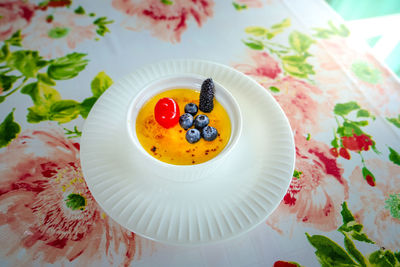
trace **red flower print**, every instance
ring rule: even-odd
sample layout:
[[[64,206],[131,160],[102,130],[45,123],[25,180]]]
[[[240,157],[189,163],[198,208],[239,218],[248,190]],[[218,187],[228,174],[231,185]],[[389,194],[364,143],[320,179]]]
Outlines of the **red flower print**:
[[[142,29],[146,29],[151,31],[152,35],[165,41],[173,42],[180,42],[182,33],[187,29],[187,22],[192,19],[194,19],[198,26],[201,26],[207,18],[212,16],[214,3],[212,0],[193,0],[189,1],[185,0],[175,0],[170,4],[165,4],[161,1],[157,0],[113,0],[112,5],[114,8],[126,14],[129,18],[124,22],[124,26],[130,30],[138,31]]]
[[[330,154],[337,158],[339,155],[337,148],[331,148],[330,150]]]
[[[248,75],[252,76],[262,84],[262,81],[266,78],[275,79],[282,71],[279,66],[278,62],[266,52],[261,52],[250,50],[249,53],[252,63],[250,64],[235,64],[234,67],[240,71]]]
[[[353,201],[348,202],[349,209],[351,210],[357,221],[364,225],[363,229],[370,239],[374,240],[377,245],[386,249],[394,251],[398,251],[400,247],[400,220],[399,215],[400,208],[398,205],[399,202],[390,202],[391,197],[400,197],[399,193],[400,185],[400,166],[396,165],[391,162],[385,161],[378,159],[364,160],[369,170],[367,171],[362,167],[356,167],[351,174],[349,178],[350,184],[350,192]],[[373,173],[377,179],[375,180],[367,174],[369,171]],[[367,184],[364,180],[364,174],[366,174]],[[375,186],[372,188],[369,181]]]
[[[339,150],[339,155],[344,158],[348,160],[350,160],[351,156],[349,152],[346,148],[341,147]]]
[[[356,152],[367,151],[371,148],[369,147],[374,145],[374,141],[371,138],[371,137],[365,134],[359,135],[357,135],[353,134],[355,135],[349,137],[347,136],[341,136],[343,147]]]
[[[276,261],[273,266],[274,267],[297,267],[300,265],[297,265],[297,264],[285,261]]]
[[[368,184],[373,187],[376,185],[373,176],[369,175],[365,175],[367,176],[365,178]]]
[[[4,0],[0,2],[0,13],[1,17],[0,22],[0,41],[3,41],[7,39],[14,33],[18,30],[22,29],[29,25],[33,16],[35,12],[35,7],[34,5],[22,0]]]
[[[348,185],[346,181],[342,176],[343,170],[338,164],[335,157],[330,154],[329,147],[325,144],[312,139],[307,141],[305,137],[301,135],[295,135],[296,153],[296,169],[303,173],[298,177],[293,177],[286,195],[278,207],[267,220],[267,224],[280,233],[291,234],[295,227],[304,226],[310,226],[325,231],[335,230],[341,223],[340,217],[341,203],[348,198]]]
[[[90,193],[81,173],[79,158],[79,146],[69,140],[65,139],[62,132],[53,128],[47,128],[42,130],[27,131],[19,135],[0,155],[0,162],[8,167],[1,169],[0,195],[1,217],[0,215],[1,234],[8,241],[0,243],[2,257],[6,257],[22,266],[30,264],[37,259],[41,265],[56,263],[73,262],[78,266],[96,265],[102,260],[108,260],[109,264],[127,265],[135,258],[141,256],[135,252],[140,248],[142,240],[131,232],[118,225],[103,212]],[[24,256],[21,262],[21,252]],[[118,258],[124,262],[117,262]]]

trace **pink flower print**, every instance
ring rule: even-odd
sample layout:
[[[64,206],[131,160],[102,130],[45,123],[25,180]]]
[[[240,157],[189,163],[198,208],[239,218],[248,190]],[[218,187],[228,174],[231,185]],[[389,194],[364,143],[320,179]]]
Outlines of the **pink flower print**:
[[[35,6],[32,4],[25,1],[19,0],[4,0],[0,2],[0,41],[3,41],[9,38],[14,33],[18,30],[22,29],[29,25],[35,12]]]
[[[394,251],[400,250],[400,218],[398,217],[400,213],[400,167],[391,162],[387,162],[377,159],[365,160],[368,168],[376,177],[376,184],[373,189],[365,182],[362,173],[361,167],[356,167],[350,176],[350,194],[357,196],[354,200],[347,203],[350,209],[358,222],[364,225],[363,229],[371,240],[375,241],[378,246]],[[397,199],[397,203],[392,201],[391,204],[391,198]]]
[[[0,154],[1,169],[0,196],[1,217],[0,215],[1,234],[7,241],[0,244],[2,257],[7,258],[15,264],[25,266],[35,261],[42,265],[57,263],[62,265],[69,261],[79,266],[95,265],[106,259],[110,265],[129,265],[134,258],[140,257],[142,246],[142,240],[133,233],[121,227],[106,215],[98,205],[90,193],[81,173],[79,158],[79,144],[66,139],[58,128],[47,127],[40,130],[30,130],[22,133],[6,148]]]
[[[241,5],[244,5],[249,8],[260,8],[264,5],[263,4],[261,0],[236,0],[235,2]]]
[[[272,81],[263,84],[267,89],[271,86],[279,88],[280,93],[273,95],[284,111],[290,122],[292,129],[295,133],[306,135],[308,133],[315,134],[325,130],[321,124],[321,122],[330,117],[333,104],[329,102],[320,102],[323,97],[323,93],[319,88],[304,81],[294,78],[290,76],[286,76],[280,80]]]
[[[315,78],[318,83],[326,85],[327,91],[337,99],[346,100],[353,99],[363,106],[368,106],[372,104],[377,108],[382,110],[387,117],[398,113],[398,105],[400,98],[399,94],[397,93],[400,89],[400,84],[393,73],[392,73],[373,56],[363,45],[354,42],[349,38],[338,38],[325,39],[318,41],[315,54],[318,63],[321,70],[316,73]],[[349,86],[352,87],[349,91]]]
[[[322,103],[321,101],[324,97],[324,92],[316,86],[299,79],[290,76],[286,76],[282,78],[279,77],[282,72],[277,61],[266,52],[250,51],[249,63],[234,63],[233,67],[242,72],[252,77],[264,87],[268,90],[272,87],[278,88],[281,92],[273,94],[285,112],[289,119],[292,129],[296,132],[301,132],[305,134],[311,132],[315,133],[322,130],[320,124],[323,119],[330,116],[334,103],[326,102]]]
[[[253,77],[261,84],[267,79],[275,79],[282,71],[279,66],[278,62],[271,56],[265,52],[261,52],[250,50],[249,55],[251,63],[249,64],[234,64],[233,67],[242,72]]]
[[[149,30],[153,36],[172,43],[179,42],[182,34],[188,27],[187,22],[194,19],[199,27],[210,17],[213,15],[213,10],[214,2],[211,0],[193,0],[189,1],[185,0],[176,0],[170,1],[170,4],[166,4],[158,0],[113,0],[112,4],[114,8],[127,15],[128,17],[123,24],[128,30],[138,31],[144,29]]]
[[[332,231],[339,227],[341,223],[340,216],[341,206],[342,202],[348,199],[348,192],[349,188],[347,183],[342,176],[343,170],[337,162],[335,157],[329,154],[329,146],[325,144],[311,139],[307,141],[305,137],[298,135],[295,137],[296,149],[296,160],[295,169],[300,173],[297,177],[293,177],[289,189],[278,207],[267,220],[267,224],[277,231],[282,234],[292,234],[296,227],[305,226],[312,227],[324,231]]]
[[[95,38],[96,33],[96,29],[89,17],[75,14],[68,11],[56,11],[53,15],[54,19],[50,22],[46,22],[47,15],[39,16],[35,18],[35,22],[29,27],[22,32],[25,36],[23,40],[23,46],[32,50],[38,50],[43,57],[48,58],[52,58],[66,55],[68,53],[76,49],[78,44]]]

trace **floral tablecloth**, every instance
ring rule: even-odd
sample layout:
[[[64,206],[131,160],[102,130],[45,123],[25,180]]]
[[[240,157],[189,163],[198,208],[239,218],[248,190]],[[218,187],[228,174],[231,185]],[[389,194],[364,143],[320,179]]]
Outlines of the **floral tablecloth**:
[[[228,1],[206,0],[127,0],[97,1],[47,0],[36,1],[1,0],[0,5],[0,239],[0,266],[45,266],[52,264],[63,266],[245,266],[400,266],[400,82],[392,72],[378,61],[322,0],[240,0]],[[296,149],[296,166],[289,189],[278,207],[266,221],[245,235],[223,243],[192,247],[170,246],[147,240],[123,228],[106,215],[90,194],[81,172],[79,156],[81,129],[93,104],[112,84],[140,66],[171,58],[198,58],[226,64],[252,77],[276,98],[288,117],[295,137]]]

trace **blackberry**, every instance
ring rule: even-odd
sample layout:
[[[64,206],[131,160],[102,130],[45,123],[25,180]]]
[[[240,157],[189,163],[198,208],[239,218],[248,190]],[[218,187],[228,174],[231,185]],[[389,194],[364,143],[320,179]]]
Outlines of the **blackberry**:
[[[199,109],[203,112],[208,113],[212,111],[214,107],[214,101],[215,88],[213,80],[211,78],[207,78],[202,84],[200,94]]]

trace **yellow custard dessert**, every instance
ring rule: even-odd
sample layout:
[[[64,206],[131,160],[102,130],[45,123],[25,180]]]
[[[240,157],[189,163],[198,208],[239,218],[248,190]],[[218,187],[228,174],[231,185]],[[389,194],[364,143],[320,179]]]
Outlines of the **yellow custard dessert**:
[[[231,133],[231,123],[228,114],[222,105],[214,98],[214,109],[209,113],[204,113],[199,110],[195,117],[200,114],[206,114],[210,121],[208,125],[218,129],[218,135],[216,139],[212,141],[207,141],[202,138],[197,142],[193,144],[189,143],[185,137],[186,131],[181,127],[179,123],[170,128],[165,128],[156,121],[154,114],[154,108],[159,100],[166,97],[171,98],[178,104],[181,116],[184,112],[185,104],[192,103],[199,105],[199,98],[200,92],[190,89],[173,89],[160,93],[153,97],[141,108],[136,119],[136,133],[139,141],[143,147],[151,156],[164,162],[176,165],[191,165],[205,162],[213,158],[221,152],[228,143]]]

